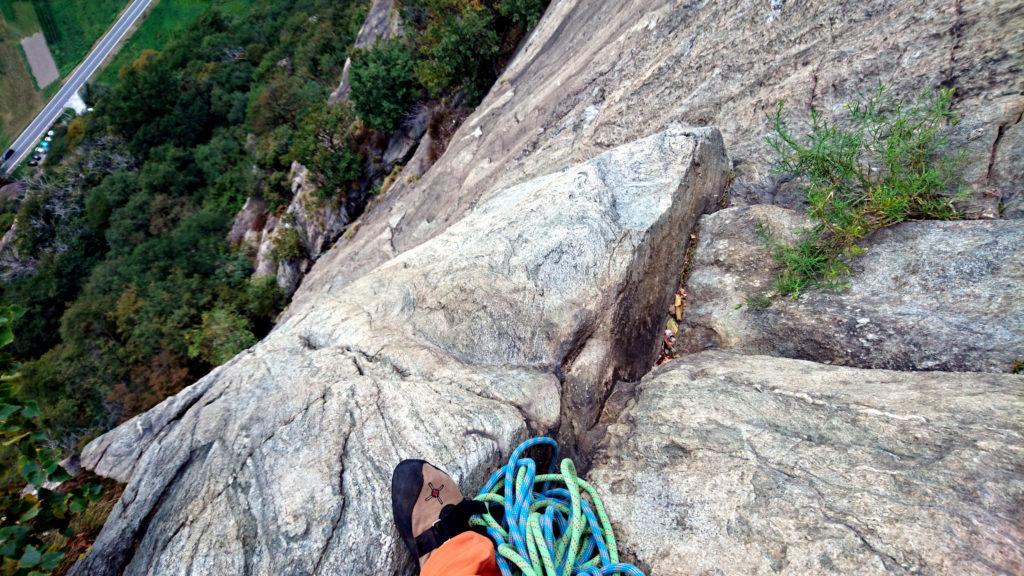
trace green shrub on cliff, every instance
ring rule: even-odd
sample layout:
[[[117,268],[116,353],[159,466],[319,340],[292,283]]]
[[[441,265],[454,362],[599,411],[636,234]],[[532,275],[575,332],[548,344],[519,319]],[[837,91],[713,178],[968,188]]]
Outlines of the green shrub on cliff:
[[[439,6],[432,9],[429,23],[420,38],[421,61],[417,69],[417,74],[421,83],[436,96],[458,87],[464,88],[468,102],[475,103],[481,99],[496,77],[495,60],[500,52],[500,40],[494,25],[494,16],[488,7],[473,3],[451,3],[453,6]]]
[[[495,5],[499,13],[503,16],[511,20],[518,25],[522,26],[526,29],[531,29],[537,24],[545,9],[547,4],[547,0],[502,0]]]
[[[378,42],[371,49],[353,50],[350,73],[351,96],[356,112],[370,127],[385,132],[395,129],[403,115],[408,112],[422,91],[415,77],[415,65],[412,52],[400,39]]]
[[[295,228],[289,227],[280,230],[273,241],[273,256],[276,261],[281,262],[298,258],[303,255],[303,249],[301,239],[298,231]]]
[[[362,176],[366,160],[356,149],[356,145],[352,137],[352,126],[355,120],[352,108],[347,102],[329,106],[325,101],[311,107],[303,117],[293,137],[293,143],[290,154],[293,159],[298,161],[321,177],[322,181],[315,192],[322,199],[333,197],[340,191],[343,197],[346,190]]]
[[[199,327],[186,333],[185,337],[188,344],[188,355],[192,358],[199,358],[215,366],[225,363],[241,351],[255,344],[256,339],[252,332],[248,319],[234,310],[227,308],[216,308],[202,314],[202,321]]]
[[[780,172],[796,175],[804,180],[809,214],[814,223],[794,246],[777,242],[763,226],[758,229],[771,245],[774,256],[784,266],[774,286],[777,293],[794,298],[809,287],[836,287],[849,271],[849,259],[863,252],[857,243],[878,230],[907,220],[928,219],[955,219],[958,215],[954,203],[960,196],[961,181],[958,172],[958,156],[949,154],[945,128],[959,120],[951,108],[952,90],[946,89],[924,94],[912,102],[903,102],[892,98],[881,85],[871,97],[848,105],[849,121],[845,127],[829,121],[816,111],[812,111],[810,132],[802,137],[794,135],[783,120],[783,105],[781,101],[773,119],[773,134],[767,142],[780,156]]]

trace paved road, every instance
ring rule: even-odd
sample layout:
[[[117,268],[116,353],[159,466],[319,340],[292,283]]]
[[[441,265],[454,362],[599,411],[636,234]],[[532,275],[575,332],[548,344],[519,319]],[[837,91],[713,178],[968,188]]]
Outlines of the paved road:
[[[62,112],[68,101],[90,78],[114,49],[124,38],[154,0],[133,0],[110,29],[94,47],[81,64],[70,74],[59,91],[47,104],[15,141],[11,147],[15,152],[14,156],[5,164],[0,165],[6,172],[10,172],[23,160],[27,157]]]

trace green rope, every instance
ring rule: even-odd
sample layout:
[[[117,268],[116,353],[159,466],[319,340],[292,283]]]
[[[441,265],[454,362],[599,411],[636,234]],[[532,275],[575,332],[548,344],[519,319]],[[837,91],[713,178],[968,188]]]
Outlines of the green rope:
[[[595,488],[577,475],[577,471],[571,459],[562,459],[557,472],[537,475],[534,460],[522,456],[527,449],[540,444],[550,445],[554,449],[553,462],[557,460],[558,446],[553,439],[542,437],[526,441],[514,451],[508,463],[492,475],[476,499],[488,504],[488,513],[473,518],[471,524],[485,528],[496,544],[498,565],[503,576],[600,576],[616,574],[643,576],[642,572],[632,565],[619,563],[617,544],[609,517]]]

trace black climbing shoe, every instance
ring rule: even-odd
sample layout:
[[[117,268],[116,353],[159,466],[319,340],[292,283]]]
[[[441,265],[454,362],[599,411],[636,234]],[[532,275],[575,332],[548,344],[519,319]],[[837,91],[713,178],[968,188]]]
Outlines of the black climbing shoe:
[[[485,512],[486,508],[482,502],[464,499],[456,483],[444,472],[423,460],[404,460],[394,470],[392,481],[392,504],[394,519],[399,533],[411,556],[419,560],[421,567],[431,553],[451,538],[470,529],[469,522],[470,517]]]

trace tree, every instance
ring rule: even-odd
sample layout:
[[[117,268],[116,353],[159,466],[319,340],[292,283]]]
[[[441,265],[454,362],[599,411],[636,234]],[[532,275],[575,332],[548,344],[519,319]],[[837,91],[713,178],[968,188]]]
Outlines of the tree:
[[[499,13],[503,16],[513,21],[516,25],[521,26],[526,30],[533,28],[537,24],[545,9],[547,4],[547,0],[501,0],[496,6]]]
[[[494,61],[499,53],[499,38],[493,26],[493,16],[485,6],[470,3],[461,7],[457,13],[447,10],[431,19],[421,39],[421,60],[417,72],[420,82],[436,96],[459,85],[465,90],[470,103],[478,102],[495,78]]]
[[[291,153],[292,158],[321,176],[324,180],[317,192],[323,197],[329,197],[337,190],[345,190],[362,176],[365,160],[356,150],[351,134],[351,129],[355,119],[351,106],[346,103],[331,105],[324,103],[318,103],[310,108],[305,115],[295,135]]]
[[[304,90],[303,84],[293,77],[280,71],[272,77],[264,86],[254,93],[248,107],[248,120],[249,126],[256,135],[260,136],[271,132],[279,126],[290,124],[300,115],[301,111],[314,102],[320,101],[323,95],[313,93],[309,90]]]
[[[353,51],[350,73],[351,97],[357,114],[371,127],[384,132],[390,132],[396,127],[400,119],[413,105],[422,91],[415,77],[415,67],[412,53],[400,39],[377,42],[371,49]]]
[[[100,233],[104,232],[109,225],[112,212],[126,203],[139,190],[137,173],[121,170],[111,174],[103,179],[99,185],[89,190],[86,194],[85,206],[87,222],[94,231]]]
[[[216,308],[208,312],[203,313],[201,325],[186,334],[189,357],[200,358],[214,366],[225,363],[241,351],[255,344],[256,340],[250,329],[248,320],[233,310],[224,308]]]

